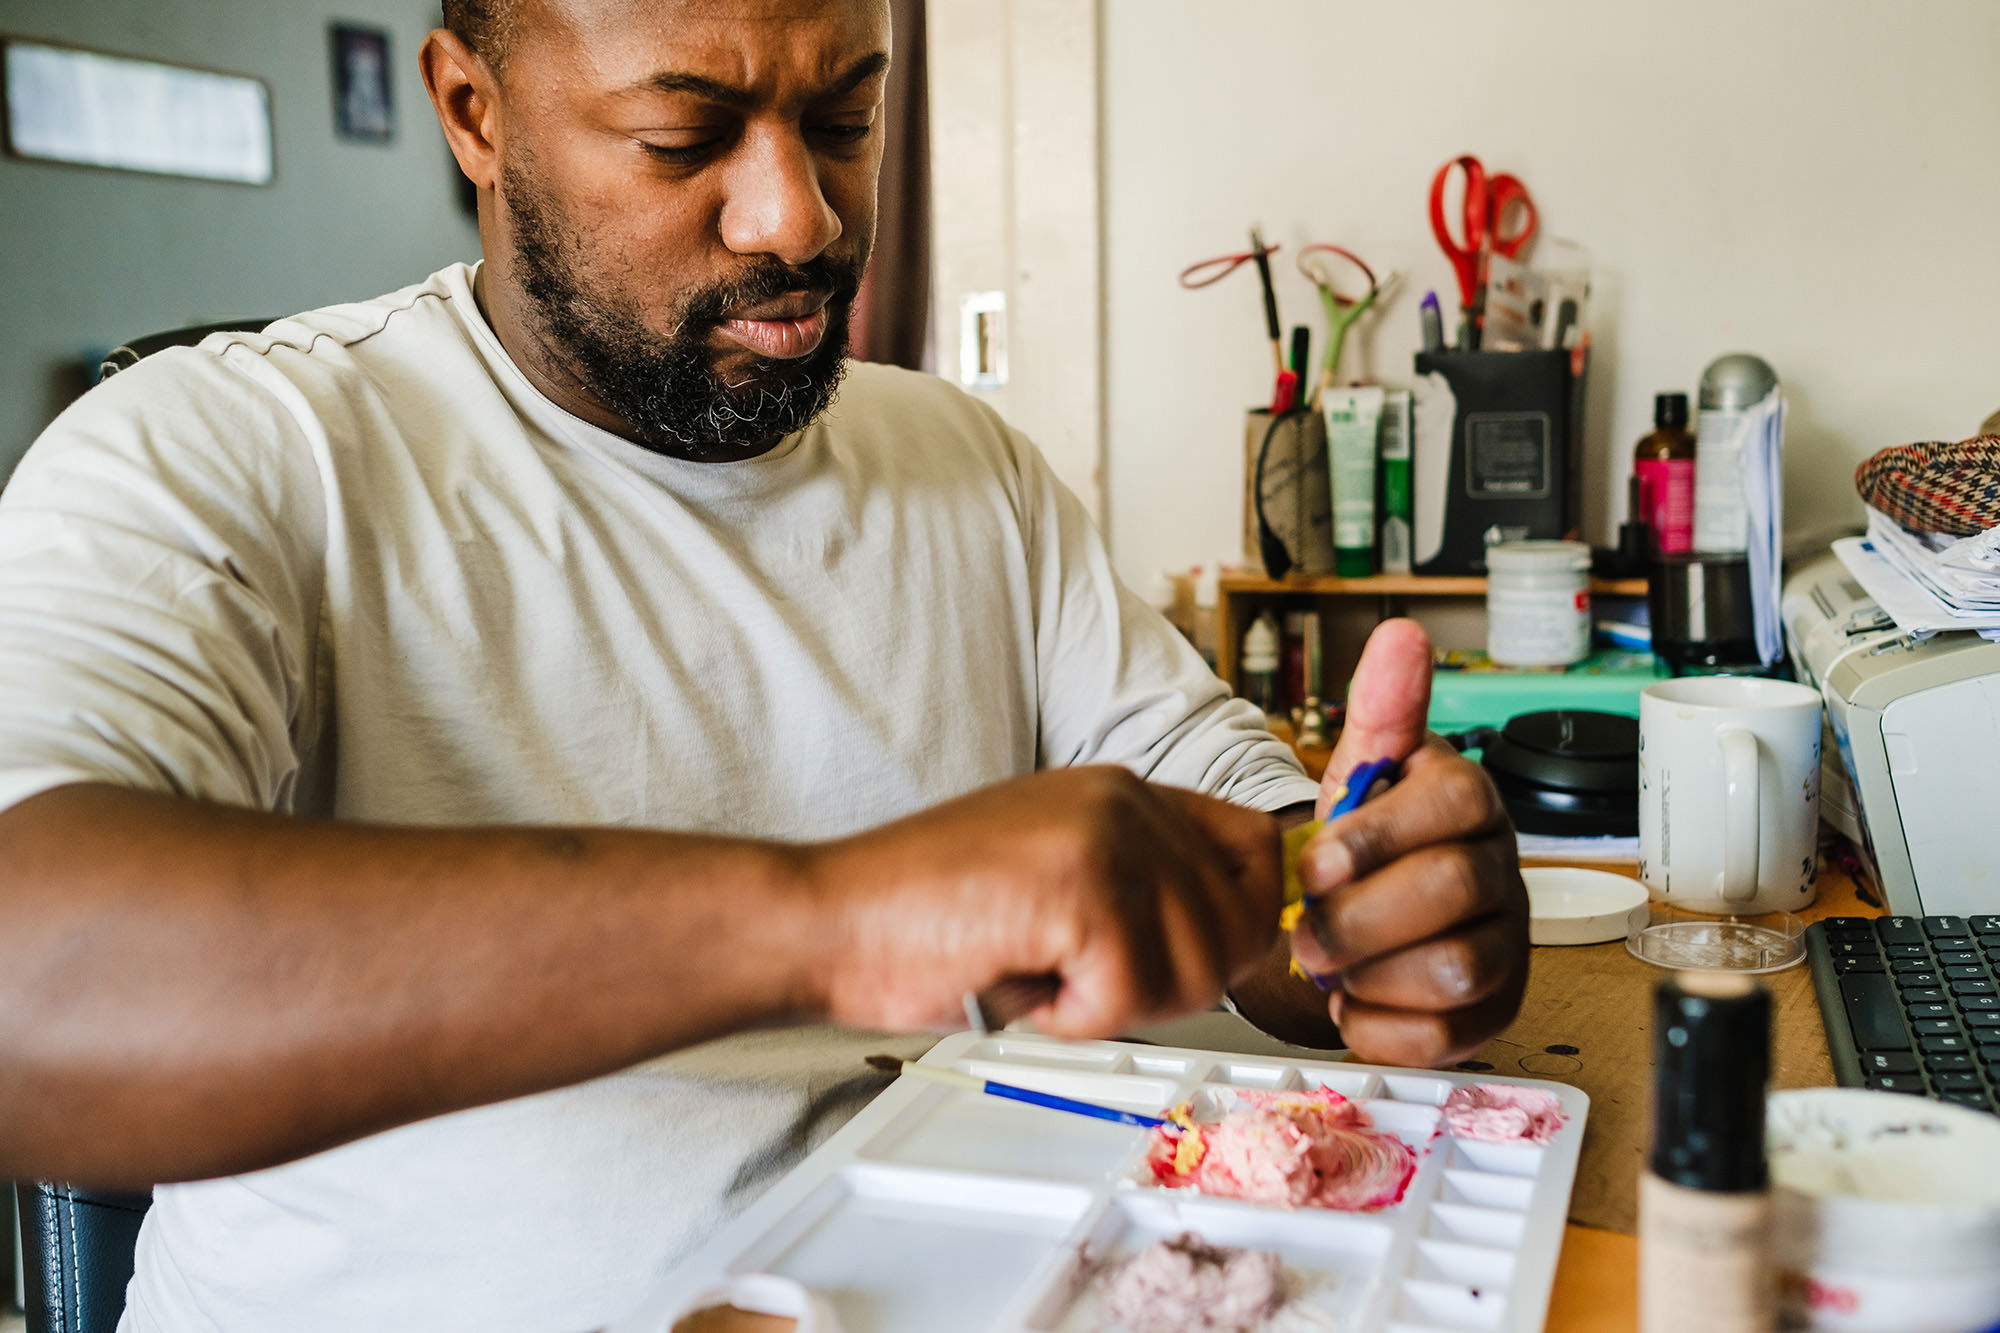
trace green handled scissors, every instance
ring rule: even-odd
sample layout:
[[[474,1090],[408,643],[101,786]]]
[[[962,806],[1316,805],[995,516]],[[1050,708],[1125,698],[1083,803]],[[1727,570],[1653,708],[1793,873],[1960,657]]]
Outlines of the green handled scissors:
[[[1399,275],[1392,272],[1386,282],[1379,281],[1368,264],[1350,251],[1332,244],[1314,243],[1303,248],[1297,261],[1300,272],[1317,287],[1328,324],[1328,339],[1318,378],[1312,391],[1311,404],[1316,407],[1322,392],[1334,383],[1349,328],[1396,284]],[[1328,260],[1316,257],[1322,254],[1330,255],[1356,268],[1367,281],[1367,291],[1359,297],[1343,293],[1335,286],[1335,274]]]

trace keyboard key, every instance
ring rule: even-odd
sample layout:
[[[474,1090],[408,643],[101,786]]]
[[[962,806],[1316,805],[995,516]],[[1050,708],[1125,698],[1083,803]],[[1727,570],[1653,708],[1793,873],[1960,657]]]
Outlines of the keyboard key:
[[[1948,1019],[1921,1019],[1911,1024],[1913,1030],[1919,1037],[1936,1035],[1957,1034],[1961,1031],[1957,1023]]]
[[[1905,1005],[1943,1002],[1947,997],[1947,992],[1939,987],[1916,987],[1902,989],[1902,1001]]]
[[[1968,1013],[2000,1011],[2000,996],[1990,995],[1967,995],[1959,998],[1960,1008]]]
[[[1984,979],[1954,979],[1949,982],[1949,988],[1956,997],[1979,996],[1991,996],[1997,994],[1994,982]]]
[[[1890,916],[1878,919],[1876,926],[1877,936],[1886,944],[1921,944],[1925,937],[1919,918],[1904,916]]]
[[[1881,973],[1885,971],[1885,963],[1879,956],[1866,955],[1848,957],[1836,956],[1832,960],[1836,975],[1845,975],[1851,972],[1864,972]]]
[[[1830,933],[1858,931],[1873,934],[1873,923],[1870,918],[1847,916],[1826,918],[1822,924],[1825,930]],[[1990,918],[1996,922],[1995,933],[2000,933],[2000,917]]]
[[[1918,1070],[1917,1056],[1908,1051],[1881,1051],[1864,1053],[1860,1062],[1865,1074],[1915,1074]],[[1995,1047],[1996,1054],[2000,1054],[2000,1047]],[[1948,1056],[1940,1056],[1936,1058],[1951,1058]]]
[[[1911,1004],[1906,1002],[1904,1007],[1907,1017],[1912,1020],[1947,1020],[1956,1017],[1952,1006],[1946,1003],[1934,1002]]]
[[[1932,915],[1923,918],[1923,926],[1926,934],[1933,939],[1967,936],[1971,933],[1964,918],[1946,915]]]
[[[2000,1028],[2000,1013],[1989,1010],[1969,1011],[1964,1014],[1964,1022],[1975,1031]],[[2000,1034],[1996,1034],[1995,1040],[2000,1042]],[[1973,999],[1992,997],[1969,997]]]
[[[1967,1051],[1972,1049],[1966,1038],[1956,1033],[1946,1034],[1926,1035],[1919,1038],[1919,1045],[1926,1054]]]
[[[1976,1067],[1972,1054],[1960,1052],[1947,1052],[1926,1055],[1924,1063],[1926,1067],[1935,1074],[1943,1072],[1976,1071]],[[1864,1062],[1864,1069],[1872,1068]]]
[[[1933,1078],[1940,1092],[1956,1091],[1961,1092],[1983,1092],[1983,1083],[1978,1073],[1969,1071],[1945,1071],[1934,1074]]]
[[[1992,915],[1968,917],[1968,925],[1975,934],[1981,936],[2000,936],[2000,916]],[[1834,918],[1829,920],[1829,925],[1835,920],[1843,922],[1857,920],[1859,918]]]
[[[1934,970],[1917,970],[1896,973],[1896,985],[1902,989],[1939,987],[1944,984],[1940,974]]]
[[[1984,1092],[1950,1091],[1942,1094],[1940,1100],[1966,1106],[1981,1111],[1992,1111],[1992,1104]]]
[[[1887,957],[1893,960],[1914,960],[1927,961],[1930,957],[1929,949],[1917,944],[1892,944],[1885,947],[1884,952]]]
[[[1922,1096],[1927,1094],[1927,1088],[1921,1075],[1911,1074],[1909,1075],[1881,1075],[1869,1077],[1867,1081],[1870,1088],[1887,1091],[1912,1094]]]
[[[1976,1053],[1981,1062],[1991,1067],[2000,1066],[2000,1045],[1982,1040],[1981,1044],[1977,1046]],[[1976,1035],[1982,1038],[2000,1036],[2000,1034],[1985,1033]],[[1868,1068],[1867,1061],[1868,1057],[1863,1057],[1864,1068]]]
[[[1980,967],[1983,958],[1977,951],[1961,950],[1940,950],[1935,957],[1938,965],[1948,968],[1958,966]]]
[[[1838,984],[1856,1048],[1861,1051],[1908,1050],[1912,1043],[1897,1000],[1896,991],[1886,976],[1878,974],[1854,974],[1839,978]]]
[[[1950,966],[1943,969],[1948,981],[1969,980],[1988,980],[1988,974],[1984,968],[1976,966]]]

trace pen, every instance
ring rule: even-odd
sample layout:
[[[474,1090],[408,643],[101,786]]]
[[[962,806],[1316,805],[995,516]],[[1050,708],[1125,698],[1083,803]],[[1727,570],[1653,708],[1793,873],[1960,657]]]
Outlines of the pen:
[[[1443,350],[1444,342],[1440,304],[1435,290],[1426,293],[1420,305],[1423,347],[1426,352],[1436,353]]]

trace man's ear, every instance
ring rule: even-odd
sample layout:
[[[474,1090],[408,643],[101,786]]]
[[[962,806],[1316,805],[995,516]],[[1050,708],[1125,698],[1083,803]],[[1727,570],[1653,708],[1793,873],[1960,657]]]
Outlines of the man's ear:
[[[420,63],[427,90],[452,152],[463,173],[480,189],[493,189],[497,181],[500,143],[498,80],[484,60],[453,31],[440,29],[430,32],[420,52]]]

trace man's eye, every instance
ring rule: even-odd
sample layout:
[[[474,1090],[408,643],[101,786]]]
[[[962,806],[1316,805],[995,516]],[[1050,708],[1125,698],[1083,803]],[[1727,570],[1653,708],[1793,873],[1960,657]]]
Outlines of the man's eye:
[[[723,138],[717,137],[693,144],[663,145],[642,140],[638,141],[645,152],[653,158],[677,166],[687,166],[698,165],[712,157],[723,143]]]
[[[813,131],[816,135],[824,140],[840,146],[850,146],[860,143],[872,133],[873,126],[869,124],[850,125],[836,124],[816,126]]]

